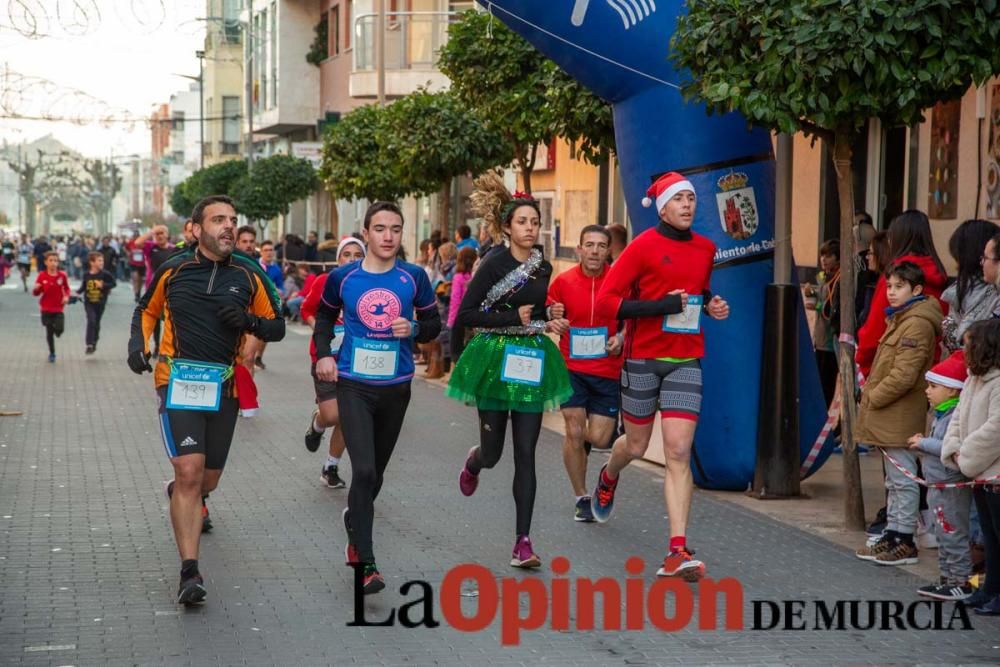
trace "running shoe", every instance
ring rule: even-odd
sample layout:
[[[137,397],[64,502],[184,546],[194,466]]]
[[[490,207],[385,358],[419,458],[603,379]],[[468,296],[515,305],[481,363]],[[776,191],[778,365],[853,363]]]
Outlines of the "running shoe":
[[[919,588],[917,593],[922,596],[938,600],[953,601],[966,600],[972,596],[974,592],[973,588],[967,584],[952,584],[942,583],[940,584],[932,584]]]
[[[94,353],[96,349],[97,348],[93,345],[87,345],[85,349],[85,353],[86,355],[90,355]]]
[[[605,484],[604,480],[604,476],[607,465],[603,465],[599,474],[597,486],[591,500],[592,513],[595,520],[600,523],[604,523],[609,519],[613,509],[615,492],[618,481],[617,479],[610,485]]]
[[[868,536],[881,536],[887,525],[887,521],[886,508],[884,507],[878,511],[874,520],[867,528],[866,532]]]
[[[345,507],[342,513],[342,518],[344,523],[345,531],[347,535],[347,541],[345,545],[345,564],[349,566],[360,562],[360,555],[357,548],[353,543],[353,538],[352,531],[349,524],[349,508]]]
[[[474,494],[477,488],[479,479],[478,474],[474,474],[467,468],[472,458],[476,448],[474,446],[470,451],[460,473],[459,482],[460,491],[465,496],[470,496]]]
[[[178,604],[191,605],[202,602],[205,598],[207,593],[202,576],[199,574],[180,581],[177,600]]]
[[[205,499],[203,497],[201,510],[202,518],[202,524],[201,533],[210,533],[213,527],[212,521],[209,514]]]
[[[541,559],[534,553],[530,539],[527,535],[522,535],[517,538],[514,546],[510,563],[511,566],[526,569],[541,567]]]
[[[324,467],[321,478],[328,488],[345,488],[346,484],[343,479],[340,478],[338,472],[338,466],[334,466]]]
[[[574,520],[580,522],[590,523],[595,521],[591,506],[592,501],[590,496],[585,496],[576,501]]]
[[[324,432],[322,431],[318,432],[314,430],[313,425],[319,412],[318,407],[313,413],[310,419],[309,425],[306,432],[304,441],[306,447],[309,452],[316,452],[320,446]]]
[[[915,564],[918,563],[918,550],[915,544],[911,542],[900,540],[894,540],[890,543],[888,548],[875,556],[872,561],[879,565],[891,566]]]
[[[48,355],[48,362],[53,364],[56,360],[56,355],[53,353]]]
[[[377,593],[385,588],[385,582],[383,577],[378,570],[375,563],[366,563],[363,568],[363,593],[366,595]]]
[[[672,549],[664,559],[663,564],[657,571],[657,577],[679,577],[690,582],[698,581],[704,576],[706,567],[702,561],[692,558],[695,552],[686,548]]]
[[[891,544],[889,538],[883,535],[872,544],[859,548],[855,553],[856,557],[862,560],[874,561],[876,557],[890,548]]]

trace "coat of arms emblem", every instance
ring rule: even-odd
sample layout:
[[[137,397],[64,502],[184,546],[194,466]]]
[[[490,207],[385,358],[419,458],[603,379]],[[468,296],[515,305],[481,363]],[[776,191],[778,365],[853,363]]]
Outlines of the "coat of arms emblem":
[[[717,180],[718,187],[721,191],[716,194],[720,220],[723,229],[728,235],[737,240],[743,240],[749,238],[757,231],[759,224],[759,216],[753,187],[748,186],[748,176],[741,172],[732,172]]]

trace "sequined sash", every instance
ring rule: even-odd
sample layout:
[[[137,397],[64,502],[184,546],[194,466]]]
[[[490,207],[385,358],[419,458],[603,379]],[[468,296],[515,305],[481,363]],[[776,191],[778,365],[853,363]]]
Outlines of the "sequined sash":
[[[519,265],[491,287],[480,307],[481,312],[490,312],[493,306],[505,297],[514,293],[524,285],[540,268],[543,260],[542,253],[537,248],[533,248],[525,262]],[[476,333],[488,333],[512,335],[535,335],[544,333],[545,325],[545,320],[531,320],[527,326],[520,325],[504,327],[476,328]]]

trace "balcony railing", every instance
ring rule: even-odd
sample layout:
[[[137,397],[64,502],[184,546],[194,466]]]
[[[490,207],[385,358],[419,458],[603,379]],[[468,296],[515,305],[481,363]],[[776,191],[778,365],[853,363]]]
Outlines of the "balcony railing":
[[[386,70],[435,70],[439,51],[447,41],[448,26],[460,15],[456,12],[392,12],[385,15],[385,49],[384,66]],[[356,18],[354,28],[355,47],[353,51],[353,72],[374,71],[377,66],[376,51],[378,14],[362,14]]]

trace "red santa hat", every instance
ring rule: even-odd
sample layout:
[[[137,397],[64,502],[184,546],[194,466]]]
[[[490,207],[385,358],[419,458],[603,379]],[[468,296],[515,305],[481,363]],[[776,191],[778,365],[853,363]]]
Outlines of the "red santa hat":
[[[964,358],[964,353],[960,350],[934,366],[925,374],[925,379],[929,382],[950,388],[958,389],[962,389],[967,376],[967,369]]]
[[[648,189],[645,197],[642,201],[643,207],[650,207],[653,203],[655,197],[656,209],[659,212],[663,207],[673,196],[682,191],[688,191],[695,192],[693,185],[682,174],[675,172],[668,172],[656,180]]]

